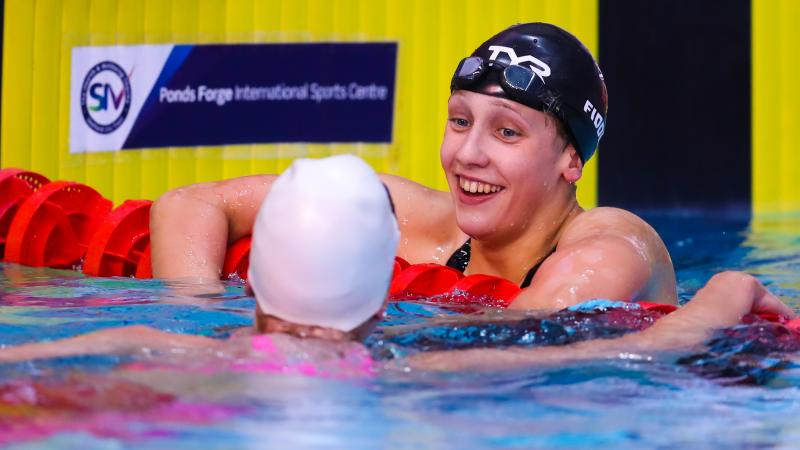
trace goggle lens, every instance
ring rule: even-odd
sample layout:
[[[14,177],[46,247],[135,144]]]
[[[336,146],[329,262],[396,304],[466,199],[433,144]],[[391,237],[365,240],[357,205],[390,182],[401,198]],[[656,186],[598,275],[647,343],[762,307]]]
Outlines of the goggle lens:
[[[517,65],[512,65],[505,67],[497,65],[498,70],[502,69],[500,82],[501,86],[510,99],[514,100],[540,110],[543,108],[539,90],[543,86],[535,84],[536,74],[528,67]],[[458,66],[451,82],[451,90],[469,88],[478,83],[489,71],[491,62],[486,62],[483,58],[473,56],[463,59]]]
[[[506,84],[511,88],[522,91],[528,91],[535,76],[532,70],[526,67],[517,65],[513,65],[505,68],[504,70],[503,77]]]
[[[473,79],[479,77],[484,71],[484,67],[482,58],[477,57],[470,57],[463,59],[457,71],[456,76],[462,78]]]

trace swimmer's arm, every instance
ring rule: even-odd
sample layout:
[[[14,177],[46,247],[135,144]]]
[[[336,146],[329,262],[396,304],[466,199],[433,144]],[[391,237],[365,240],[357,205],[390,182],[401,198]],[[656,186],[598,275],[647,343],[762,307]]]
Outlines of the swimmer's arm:
[[[275,177],[271,175],[257,175],[216,182],[202,183],[175,189],[164,194],[152,206],[150,218],[153,275],[158,278],[179,278],[212,281],[218,281],[228,244],[251,233],[257,212]]]
[[[737,272],[726,272],[714,276],[687,305],[660,319],[651,327],[643,331],[612,339],[600,339],[563,346],[552,346],[529,349],[479,349],[421,353],[406,360],[411,367],[427,370],[453,371],[458,370],[488,370],[550,364],[558,364],[597,359],[647,359],[657,352],[690,350],[710,338],[714,330],[735,325],[748,313],[773,313],[792,318],[796,314],[752,276]]]
[[[589,236],[584,239],[559,245],[559,249],[545,261],[535,275],[530,286],[522,291],[512,302],[511,307],[519,309],[560,309],[593,299],[636,300],[639,293],[645,288],[651,277],[651,265],[646,259],[627,239],[614,235]]]
[[[676,304],[677,300],[674,273],[667,249],[655,230],[634,214],[620,209],[601,207],[580,214],[569,223],[561,235],[556,252],[547,259],[533,278],[530,288],[523,291],[512,304],[512,308],[562,308],[596,298],[629,301],[645,300]]]
[[[15,362],[31,360],[82,355],[115,354],[123,354],[141,351],[158,351],[178,349],[201,348],[206,349],[221,345],[221,341],[201,336],[166,332],[142,325],[105,329],[70,338],[62,339],[57,341],[33,343],[10,347],[0,348],[0,362]]]

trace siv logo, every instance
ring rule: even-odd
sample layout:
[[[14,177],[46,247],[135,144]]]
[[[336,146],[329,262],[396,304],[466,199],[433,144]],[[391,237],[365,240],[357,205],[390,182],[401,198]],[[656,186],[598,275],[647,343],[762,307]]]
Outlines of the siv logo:
[[[80,97],[82,114],[87,125],[96,132],[102,134],[109,134],[119,128],[125,120],[129,112],[131,100],[131,87],[129,77],[119,65],[110,61],[104,61],[97,64],[90,69],[84,79]]]
[[[586,100],[584,107],[584,112],[588,114],[596,130],[598,138],[602,137],[604,133],[604,127],[605,125],[604,120],[601,114],[594,106],[589,100]]]
[[[544,78],[551,76],[551,69],[546,63],[530,55],[517,56],[513,48],[497,45],[493,45],[488,48],[492,53],[489,58],[489,59],[493,61],[498,57],[501,52],[509,56],[511,66],[512,65],[522,65],[522,63],[530,63],[531,70],[539,76],[543,83],[545,82]]]

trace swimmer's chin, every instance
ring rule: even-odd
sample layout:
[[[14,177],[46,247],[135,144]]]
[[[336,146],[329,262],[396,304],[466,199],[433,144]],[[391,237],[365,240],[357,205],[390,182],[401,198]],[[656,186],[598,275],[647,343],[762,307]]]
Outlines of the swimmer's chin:
[[[484,226],[481,222],[467,221],[462,222],[458,222],[459,229],[470,238],[474,240],[490,240],[495,235],[496,227]]]

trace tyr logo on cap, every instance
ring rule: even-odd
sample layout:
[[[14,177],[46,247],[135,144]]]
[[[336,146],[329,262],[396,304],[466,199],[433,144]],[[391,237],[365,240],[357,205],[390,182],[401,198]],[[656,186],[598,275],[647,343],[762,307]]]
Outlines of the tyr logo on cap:
[[[494,61],[498,57],[501,52],[509,56],[511,66],[512,65],[522,65],[522,63],[526,62],[530,63],[531,70],[539,76],[543,83],[545,82],[544,78],[551,76],[551,69],[546,63],[530,55],[517,56],[513,48],[497,45],[493,45],[488,47],[492,53],[488,59]]]

